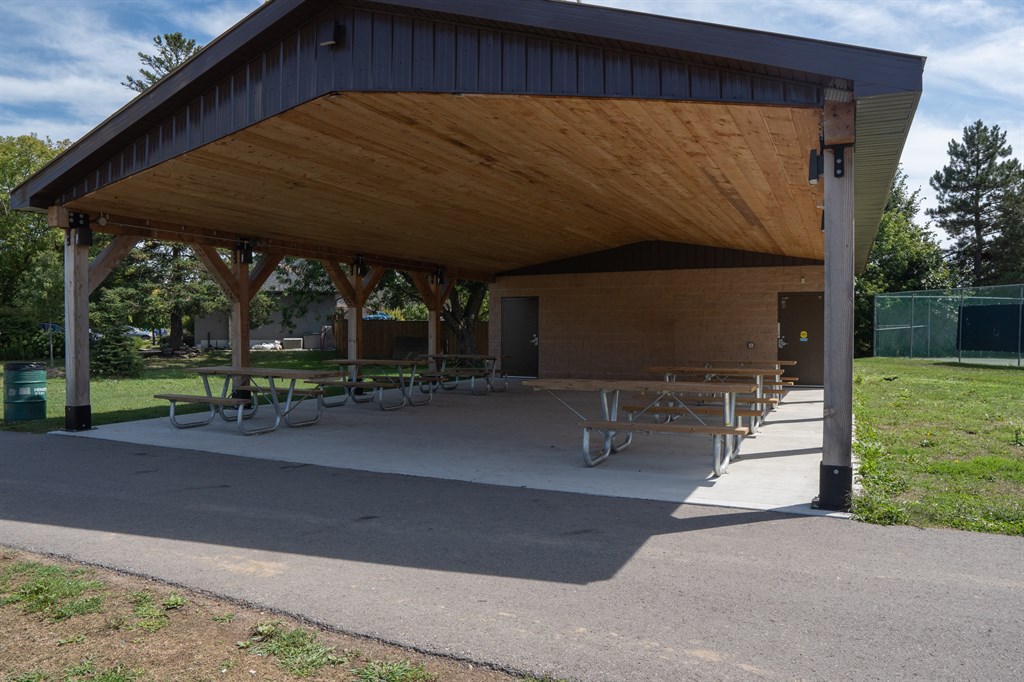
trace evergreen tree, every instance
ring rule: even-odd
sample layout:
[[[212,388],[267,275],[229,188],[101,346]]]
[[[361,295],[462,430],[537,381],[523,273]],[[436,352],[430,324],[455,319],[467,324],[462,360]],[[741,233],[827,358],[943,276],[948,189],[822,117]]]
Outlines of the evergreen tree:
[[[930,183],[937,194],[938,208],[928,210],[928,215],[955,241],[948,253],[951,263],[962,272],[970,285],[988,284],[1001,279],[999,269],[1001,259],[995,257],[995,245],[1007,230],[1013,231],[1012,216],[1015,188],[1019,190],[1024,174],[1019,160],[1011,157],[1012,149],[1006,142],[1006,133],[995,124],[990,128],[979,120],[964,129],[962,143],[952,139],[948,145],[950,163],[932,176]]]
[[[994,240],[994,284],[1011,284],[1024,283],[1024,179],[1018,181],[1017,186],[1007,193],[1003,203],[998,230],[998,235]]]
[[[900,169],[897,173],[865,270],[855,280],[855,351],[860,356],[871,355],[873,351],[873,328],[874,296],[880,293],[947,288],[957,284],[953,273],[943,259],[942,250],[928,231],[913,221],[920,206],[920,190],[909,191],[906,184],[906,176]]]
[[[185,333],[184,322],[187,316],[208,313],[225,302],[203,266],[187,246],[148,241],[135,249],[120,267],[108,286],[132,287],[139,293],[139,299],[149,302],[144,310],[139,310],[135,322],[150,327],[163,327],[165,319],[168,323],[170,350],[177,350],[183,343]],[[123,85],[139,93],[147,90],[202,48],[194,39],[187,39],[179,32],[154,36],[155,54],[137,53],[144,68],[139,69],[140,79],[129,75]]]
[[[126,87],[140,93],[146,90],[187,60],[194,54],[202,49],[202,45],[197,45],[195,39],[186,39],[181,32],[154,36],[153,41],[157,54],[137,53],[140,60],[146,68],[139,68],[140,79],[130,75],[126,76],[126,81],[121,83]]]

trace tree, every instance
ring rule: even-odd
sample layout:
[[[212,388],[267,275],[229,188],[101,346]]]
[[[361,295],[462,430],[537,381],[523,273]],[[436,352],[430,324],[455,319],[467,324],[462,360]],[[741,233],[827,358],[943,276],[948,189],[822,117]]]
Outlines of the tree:
[[[47,138],[41,139],[34,135],[19,136],[5,136],[0,139],[0,283],[0,307],[26,303],[19,297],[32,289],[25,286],[27,276],[38,267],[40,257],[49,254],[52,258],[60,253],[62,243],[60,230],[49,229],[45,215],[11,210],[10,194],[13,189],[69,145],[69,140],[54,142]],[[56,315],[61,311],[39,310],[40,315]]]
[[[224,301],[218,297],[219,291],[191,250],[181,245],[147,241],[127,258],[128,263],[120,268],[119,285],[135,287],[149,305],[143,310],[138,310],[136,314],[147,319],[135,321],[149,327],[162,326],[161,321],[168,320],[170,349],[175,351],[182,346],[184,335],[184,321],[186,316],[206,313],[222,305]],[[139,69],[140,79],[129,75],[122,85],[138,92],[144,92],[201,49],[194,39],[187,39],[179,32],[153,37],[156,54],[137,53],[144,67]]]
[[[948,253],[951,262],[964,273],[968,273],[968,285],[988,284],[1001,279],[994,247],[1007,229],[1013,230],[1012,219],[1014,192],[1018,194],[1024,172],[1018,159],[1010,158],[1013,149],[1006,143],[1006,133],[995,124],[990,128],[979,120],[963,129],[963,142],[951,140],[948,145],[950,163],[932,176],[930,183],[936,194],[939,206],[926,212],[955,241]]]
[[[873,312],[875,295],[880,293],[945,288],[957,285],[953,272],[944,261],[941,248],[926,229],[913,222],[920,206],[920,189],[910,192],[906,185],[906,175],[899,169],[890,193],[883,216],[864,271],[855,279],[855,351],[860,356],[871,355],[873,351]]]
[[[187,60],[202,48],[194,39],[186,39],[181,32],[154,36],[153,41],[157,54],[136,53],[145,68],[139,68],[140,80],[128,74],[125,81],[121,84],[130,89],[140,93],[146,90]]]
[[[993,284],[1009,284],[1024,283],[1024,181],[1018,181],[1017,186],[1006,194],[998,228],[998,236],[993,240],[994,264],[994,271]]]
[[[310,303],[324,296],[339,296],[330,279],[319,262],[287,257],[279,268],[279,278],[284,284],[284,291],[291,303],[281,310],[285,325],[305,314]],[[459,338],[459,353],[476,354],[475,323],[485,318],[488,288],[486,283],[460,280],[442,306],[442,320]],[[402,319],[427,319],[427,310],[409,276],[404,272],[388,270],[367,302],[370,309],[382,309]]]

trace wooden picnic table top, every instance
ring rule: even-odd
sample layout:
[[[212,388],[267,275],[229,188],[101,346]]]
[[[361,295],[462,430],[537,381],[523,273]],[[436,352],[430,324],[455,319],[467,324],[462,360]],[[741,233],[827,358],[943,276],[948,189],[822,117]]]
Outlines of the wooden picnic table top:
[[[325,360],[325,364],[330,364],[344,366],[369,366],[373,365],[390,366],[415,366],[424,364],[422,360],[410,359],[382,359],[361,358],[357,359],[339,359]]]
[[[648,393],[750,393],[757,391],[757,385],[753,383],[723,382],[703,382],[636,380],[595,379],[553,378],[549,379],[524,380],[523,385],[539,390],[575,390],[579,391],[620,390]]]
[[[209,366],[196,368],[193,370],[200,374],[223,376],[254,377],[267,377],[298,380],[315,378],[331,375],[328,370],[307,370],[288,368],[251,367],[231,366]]]
[[[496,360],[500,356],[477,354],[429,354],[422,357],[433,359],[460,360]]]
[[[692,365],[690,366],[678,366],[656,367],[646,368],[648,372],[659,374],[711,374],[721,376],[773,376],[785,374],[783,369],[723,366],[711,367]]]
[[[743,360],[739,361],[721,360],[709,360],[704,362],[713,366],[717,365],[722,366],[741,366],[764,365],[777,365],[781,367],[798,365],[798,361],[794,360]]]

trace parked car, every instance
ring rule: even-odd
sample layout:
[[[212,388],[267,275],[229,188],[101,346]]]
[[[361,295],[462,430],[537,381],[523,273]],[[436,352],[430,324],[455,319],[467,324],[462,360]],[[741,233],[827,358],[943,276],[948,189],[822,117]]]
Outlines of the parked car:
[[[38,323],[38,328],[42,331],[54,334],[64,334],[65,330],[63,326],[59,324],[50,322],[45,322],[41,323]],[[90,341],[94,342],[98,340],[103,336],[95,332],[91,328],[88,330]]]
[[[364,314],[363,320],[389,320],[392,318],[386,313],[379,312],[365,315]]]
[[[152,341],[152,335],[150,331],[135,327],[129,327],[127,331],[127,335]]]

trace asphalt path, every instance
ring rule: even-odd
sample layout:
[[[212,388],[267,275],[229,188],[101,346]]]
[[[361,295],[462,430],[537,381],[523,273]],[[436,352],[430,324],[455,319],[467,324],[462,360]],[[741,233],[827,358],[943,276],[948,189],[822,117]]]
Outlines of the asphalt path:
[[[1024,680],[1024,539],[953,531],[870,526],[853,521],[552,492],[364,472],[89,439],[0,432],[0,544],[81,560],[183,585],[304,617],[343,631],[504,668],[595,682],[633,680]]]

